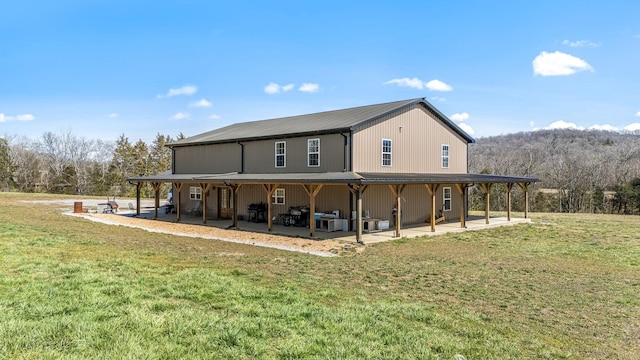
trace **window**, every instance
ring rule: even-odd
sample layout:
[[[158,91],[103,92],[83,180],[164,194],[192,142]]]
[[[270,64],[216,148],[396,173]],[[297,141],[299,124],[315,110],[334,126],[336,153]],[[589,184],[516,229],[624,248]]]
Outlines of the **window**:
[[[286,142],[282,141],[278,142],[275,142],[275,167],[286,167]]]
[[[443,144],[442,147],[442,168],[449,168],[449,145]]]
[[[281,188],[277,188],[273,194],[272,196],[273,198],[273,204],[277,204],[281,205],[285,204],[285,189]]]
[[[392,141],[389,139],[383,139],[382,142],[382,166],[391,166],[392,164]]]
[[[449,187],[444,187],[443,190],[443,211],[451,211],[451,188]]]
[[[192,186],[190,188],[190,199],[193,200],[201,200],[202,198],[202,190],[200,187]]]
[[[308,142],[308,167],[319,167],[320,165],[319,161],[320,155],[320,139],[309,139]]]

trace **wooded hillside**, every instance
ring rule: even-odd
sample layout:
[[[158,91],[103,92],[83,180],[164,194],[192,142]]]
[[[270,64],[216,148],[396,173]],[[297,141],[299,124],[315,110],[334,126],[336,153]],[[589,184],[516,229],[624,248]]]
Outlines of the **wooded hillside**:
[[[640,209],[640,136],[603,131],[565,130],[542,130],[476,139],[478,143],[470,145],[469,154],[470,172],[538,177],[542,181],[532,187],[530,207],[532,211],[576,212],[637,213]],[[492,203],[492,209],[504,209],[504,188],[494,185],[492,196],[497,200]],[[472,208],[483,208],[481,204],[481,194],[475,190],[471,202]],[[523,201],[519,191],[513,191],[517,203]],[[522,203],[513,206],[517,209]]]

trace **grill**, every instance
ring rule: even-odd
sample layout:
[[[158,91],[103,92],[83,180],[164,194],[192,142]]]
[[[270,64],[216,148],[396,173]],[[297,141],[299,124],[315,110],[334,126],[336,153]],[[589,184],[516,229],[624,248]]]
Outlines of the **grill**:
[[[265,212],[267,208],[266,204],[262,203],[252,203],[254,204],[249,204],[248,209],[248,215],[249,213],[248,220],[249,222],[253,221],[257,223],[260,222],[265,222],[266,220],[265,216]]]

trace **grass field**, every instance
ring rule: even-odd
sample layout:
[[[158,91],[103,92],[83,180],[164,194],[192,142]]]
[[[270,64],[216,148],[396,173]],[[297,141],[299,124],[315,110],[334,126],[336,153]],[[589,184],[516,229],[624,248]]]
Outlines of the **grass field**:
[[[0,359],[104,359],[127,358],[160,359],[214,358],[225,359],[295,359],[302,358],[347,359],[457,359],[560,358],[637,359],[640,355],[640,217],[624,216],[557,214],[532,214],[533,223],[478,231],[368,245],[364,252],[328,258],[229,243],[149,233],[141,230],[100,224],[60,214],[59,206],[19,202],[49,198],[53,196],[0,193]]]

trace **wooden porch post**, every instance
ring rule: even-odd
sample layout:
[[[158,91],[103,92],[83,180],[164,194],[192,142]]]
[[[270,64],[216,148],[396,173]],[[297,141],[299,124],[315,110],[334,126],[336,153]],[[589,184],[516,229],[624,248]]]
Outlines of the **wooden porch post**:
[[[364,244],[362,237],[362,226],[363,228],[362,219],[362,187],[358,186],[356,189],[356,214],[357,212],[356,219],[356,241],[360,244]]]
[[[233,192],[233,218],[232,216],[233,222],[232,227],[237,229],[238,216],[237,212],[237,208],[238,200],[237,200],[239,189],[241,188],[242,184],[238,184],[236,185],[230,185],[231,188]]]
[[[511,221],[511,202],[512,204],[511,190],[513,186],[513,183],[504,183],[505,187],[507,191],[507,220],[510,221]]]
[[[388,184],[389,188],[395,198],[396,207],[395,230],[395,237],[400,237],[401,221],[401,200],[400,196],[403,189],[404,189],[405,185],[396,185]]]
[[[211,183],[201,183],[198,185],[200,185],[202,196],[202,218],[203,224],[206,224],[207,220],[206,216],[206,201],[207,195],[209,191],[211,188]]]
[[[322,184],[312,184],[308,185],[302,185],[305,190],[310,198],[310,206],[309,213],[310,219],[309,221],[310,237],[313,237],[316,229],[316,225],[314,216],[315,212],[315,200],[317,195],[324,185]]]
[[[431,232],[435,232],[435,225],[436,213],[435,215],[436,209],[436,193],[440,185],[441,184],[425,184],[425,188],[426,187],[428,192],[431,197],[431,211],[430,220],[431,228]]]
[[[529,201],[528,196],[528,183],[518,183],[518,184],[523,191],[524,193],[524,198],[525,202],[524,207],[524,217],[527,218],[528,216]]]
[[[140,192],[142,184],[142,182],[138,182],[136,185],[136,216],[140,217],[140,204],[141,206]]]
[[[466,227],[465,208],[465,192],[466,184],[461,184],[457,183],[455,184],[460,196],[460,225],[461,229]]]
[[[489,224],[489,219],[490,199],[490,189],[492,185],[492,183],[481,183],[480,185],[485,196],[485,220],[486,224]]]
[[[272,231],[272,200],[271,198],[276,189],[278,188],[279,184],[263,184],[263,187],[267,193],[268,218],[267,223],[268,221],[268,231]]]
[[[173,195],[176,196],[177,194],[177,201],[175,205],[176,211],[176,221],[179,222],[181,217],[181,192],[183,187],[183,183],[173,183],[172,185],[173,187],[177,192],[178,193]]]
[[[151,182],[154,192],[154,219],[158,218],[159,198],[159,192],[161,184],[162,183],[156,182]]]

